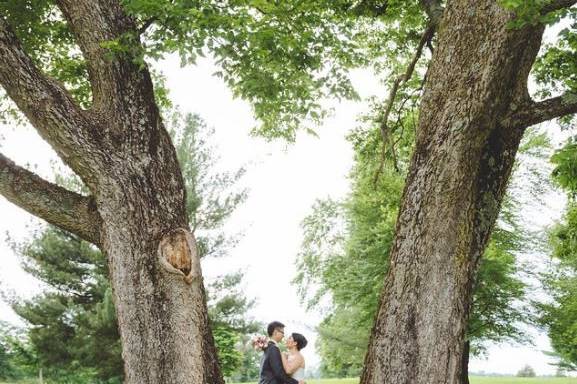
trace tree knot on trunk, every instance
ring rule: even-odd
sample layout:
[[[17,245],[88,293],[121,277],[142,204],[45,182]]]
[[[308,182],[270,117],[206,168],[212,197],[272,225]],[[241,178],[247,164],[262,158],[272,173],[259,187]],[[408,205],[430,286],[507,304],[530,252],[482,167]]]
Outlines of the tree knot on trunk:
[[[201,277],[200,263],[199,258],[197,253],[196,242],[191,232],[183,228],[177,228],[164,235],[159,244],[158,251],[158,255],[160,264],[163,269],[170,273],[181,275],[186,283],[191,284],[193,280]]]

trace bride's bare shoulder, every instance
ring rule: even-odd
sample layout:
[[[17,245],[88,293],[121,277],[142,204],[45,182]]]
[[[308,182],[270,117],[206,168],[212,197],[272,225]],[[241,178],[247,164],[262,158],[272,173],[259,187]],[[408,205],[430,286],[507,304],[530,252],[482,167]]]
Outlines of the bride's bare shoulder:
[[[298,351],[296,355],[298,359],[301,363],[301,364],[303,368],[305,364],[305,360],[304,357],[300,351]]]

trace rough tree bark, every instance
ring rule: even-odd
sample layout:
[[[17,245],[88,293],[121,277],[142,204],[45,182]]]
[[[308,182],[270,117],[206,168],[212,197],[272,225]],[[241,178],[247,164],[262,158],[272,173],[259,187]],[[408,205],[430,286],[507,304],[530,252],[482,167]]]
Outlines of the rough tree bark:
[[[468,340],[463,343],[465,344],[464,345],[462,354],[461,367],[461,375],[460,384],[470,384],[469,377],[469,371],[470,345],[470,341]]]
[[[537,103],[531,100],[527,90],[528,76],[540,47],[544,27],[530,26],[519,29],[510,29],[507,24],[514,16],[492,0],[448,0],[440,22],[437,45],[430,64],[421,105],[415,149],[406,183],[396,229],[396,238],[390,254],[390,264],[369,345],[361,380],[361,384],[458,384],[461,380],[465,333],[471,297],[471,289],[477,266],[497,216],[521,137],[528,126],[568,113],[577,113],[577,99],[570,95]],[[565,1],[562,6],[576,3]]]
[[[99,246],[108,258],[122,344],[126,383],[208,383],[223,383],[208,321],[205,295],[199,261],[185,211],[185,190],[175,151],[161,120],[154,98],[152,82],[147,68],[138,66],[129,54],[110,55],[100,44],[137,30],[134,21],[125,14],[118,0],[59,0],[57,4],[67,19],[87,62],[93,94],[93,106],[88,110],[80,109],[62,86],[42,73],[23,50],[6,20],[0,14],[0,84],[32,124],[63,160],[88,186],[91,196],[81,196],[49,183],[0,155],[0,193],[30,212]]]

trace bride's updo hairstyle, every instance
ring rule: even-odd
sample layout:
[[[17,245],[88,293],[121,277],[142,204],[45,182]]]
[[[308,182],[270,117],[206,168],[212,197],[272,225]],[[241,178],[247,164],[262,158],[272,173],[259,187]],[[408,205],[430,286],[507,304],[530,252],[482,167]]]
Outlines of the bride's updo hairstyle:
[[[292,333],[291,336],[294,342],[296,342],[297,345],[296,346],[299,351],[304,348],[307,344],[308,343],[306,339],[302,334],[296,333]]]

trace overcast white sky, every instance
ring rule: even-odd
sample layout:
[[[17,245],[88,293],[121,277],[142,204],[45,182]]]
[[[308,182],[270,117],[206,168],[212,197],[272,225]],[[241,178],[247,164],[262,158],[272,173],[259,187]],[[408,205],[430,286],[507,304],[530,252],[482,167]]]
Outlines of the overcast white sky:
[[[231,93],[221,81],[210,75],[216,70],[207,59],[197,66],[181,69],[176,59],[169,59],[161,63],[173,101],[184,112],[194,112],[200,114],[207,124],[215,128],[214,142],[222,159],[221,166],[233,170],[244,165],[248,169],[242,183],[250,188],[248,201],[238,209],[226,227],[233,232],[242,231],[246,234],[228,258],[204,261],[203,273],[208,279],[224,272],[240,269],[246,271],[245,286],[247,295],[259,301],[251,315],[264,322],[279,320],[285,322],[288,331],[299,331],[309,338],[311,346],[303,351],[310,367],[319,362],[313,346],[315,337],[312,328],[321,320],[319,314],[305,312],[300,305],[290,282],[295,273],[294,261],[301,242],[300,222],[308,214],[315,199],[328,197],[338,198],[347,194],[349,186],[347,175],[352,164],[352,151],[345,139],[346,132],[355,126],[358,114],[366,108],[365,103],[347,102],[335,105],[335,114],[318,130],[319,138],[301,134],[295,145],[289,146],[283,143],[266,143],[263,139],[249,137],[250,128],[255,125],[249,105],[239,100],[233,100]],[[0,287],[28,296],[39,290],[38,285],[19,268],[18,258],[2,240],[6,232],[17,239],[22,239],[40,222],[0,197],[0,250],[2,261],[0,272]],[[532,365],[538,374],[552,374],[556,370],[547,364],[552,360],[541,352],[549,349],[547,337],[534,329],[535,347],[494,346],[489,348],[487,359],[472,359],[470,370],[514,374],[525,364]],[[41,175],[50,178],[50,161],[56,158],[48,146],[29,128],[12,129],[5,127],[0,129],[5,138],[1,145],[4,153],[19,163],[33,165]],[[362,96],[383,95],[385,91],[367,72],[355,72],[354,81]],[[16,317],[5,304],[0,304],[0,319],[17,322]],[[546,224],[557,217],[562,204],[556,196],[551,204],[556,208],[542,223]]]

